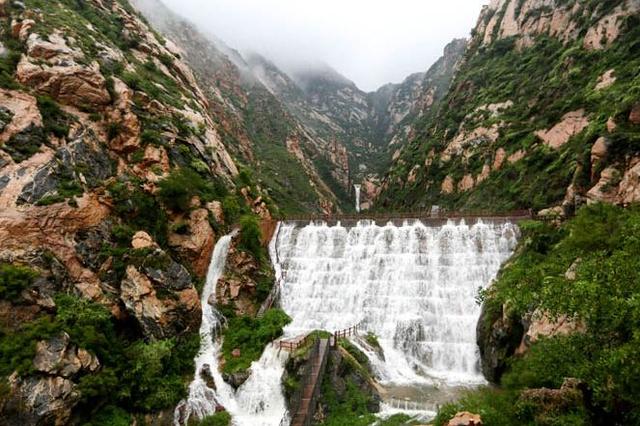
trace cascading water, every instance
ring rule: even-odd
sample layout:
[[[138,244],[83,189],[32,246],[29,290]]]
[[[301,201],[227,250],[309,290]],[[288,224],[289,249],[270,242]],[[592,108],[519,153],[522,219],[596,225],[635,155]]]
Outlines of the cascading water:
[[[352,228],[314,224],[302,227],[287,223],[281,224],[276,241],[279,261],[278,270],[282,271],[281,305],[293,320],[285,332],[290,335],[316,329],[338,330],[360,323],[363,329],[375,333],[384,352],[384,359],[369,355],[383,383],[396,385],[425,384],[477,384],[485,382],[480,372],[475,330],[480,311],[475,299],[480,288],[486,288],[495,277],[501,265],[513,253],[519,233],[518,228],[510,223],[485,223],[479,221],[471,226],[450,221],[443,226],[426,226],[418,221],[406,222],[401,226],[390,224],[380,226],[368,221],[361,221]]]
[[[278,426],[287,415],[285,401],[280,384],[287,353],[281,353],[272,345],[267,347],[259,361],[253,363],[251,367],[251,376],[235,393],[231,386],[224,381],[219,371],[218,359],[220,354],[221,342],[216,340],[216,336],[221,327],[223,316],[208,302],[215,299],[217,282],[223,273],[231,241],[235,233],[220,238],[213,252],[201,298],[202,310],[202,321],[200,329],[201,348],[195,359],[195,377],[189,388],[189,394],[186,400],[181,401],[174,412],[174,424],[178,426],[187,424],[190,417],[194,416],[200,419],[215,413],[218,408],[223,407],[232,414],[234,426]]]
[[[360,206],[360,205],[361,185],[357,184],[355,185],[354,185],[356,201],[356,205],[355,207],[357,212],[359,213],[361,209]]]

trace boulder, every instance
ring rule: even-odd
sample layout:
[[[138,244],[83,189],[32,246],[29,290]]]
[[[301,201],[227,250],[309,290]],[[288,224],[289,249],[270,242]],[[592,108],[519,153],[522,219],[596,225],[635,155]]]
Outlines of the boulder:
[[[13,136],[31,127],[42,127],[42,118],[38,107],[36,98],[32,96],[22,92],[0,89],[0,105],[2,105],[2,112],[0,115],[0,142],[6,142]]]
[[[475,181],[472,175],[468,174],[462,178],[458,184],[458,191],[462,192],[467,191],[471,189],[475,186]]]
[[[140,232],[135,233],[132,239],[131,246],[135,249],[154,248],[158,248],[158,246],[153,239],[149,234],[143,231],[138,231]]]
[[[483,426],[482,420],[480,415],[475,414],[468,412],[459,412],[448,422],[448,426]]]
[[[602,90],[607,88],[614,84],[616,80],[615,73],[615,69],[611,69],[607,71],[604,74],[599,77],[595,87],[596,90]]]
[[[49,35],[47,41],[41,39],[39,35],[34,33],[29,35],[27,42],[27,54],[32,58],[46,61],[51,64],[61,64],[78,59],[82,59],[84,56],[82,52],[71,48],[67,45],[64,37],[59,31],[55,31]]]
[[[182,290],[174,290],[170,288],[171,285],[175,286],[175,282],[165,282],[165,285],[160,285],[156,280],[152,281],[149,276],[142,273],[133,265],[128,265],[125,277],[121,282],[120,297],[127,310],[138,322],[144,334],[149,338],[163,339],[175,336],[190,328],[196,328],[200,318],[201,310],[197,290],[191,285]],[[161,296],[169,291],[170,296]],[[151,275],[156,271],[151,270]],[[160,277],[165,278],[167,274]],[[162,293],[157,292],[162,289]]]
[[[596,162],[606,158],[610,144],[610,140],[604,137],[599,137],[596,141],[592,147],[591,152],[591,162],[593,166]]]
[[[114,105],[107,110],[108,121],[118,126],[116,134],[112,134],[109,143],[110,147],[115,151],[119,153],[127,153],[135,151],[140,147],[140,139],[141,125],[136,114],[132,111],[134,93],[127,85],[118,78],[114,78],[114,88],[113,90],[115,94]]]
[[[619,202],[625,205],[635,203],[640,201],[640,161],[630,167],[625,173],[620,183],[618,196],[619,198]]]
[[[251,372],[248,370],[245,370],[232,373],[222,373],[223,380],[232,386],[236,390],[243,384],[247,381],[250,376]]]
[[[589,203],[604,202],[612,203],[616,202],[617,194],[617,187],[621,179],[621,174],[619,170],[614,167],[607,167],[600,173],[600,179],[597,184],[588,191],[586,195]]]
[[[557,149],[567,143],[571,137],[580,133],[589,125],[589,121],[585,116],[585,111],[581,109],[582,110],[573,111],[568,113],[563,116],[561,121],[548,130],[541,130],[535,133],[542,141],[553,149]]]
[[[452,177],[450,176],[446,176],[441,185],[441,192],[444,194],[449,194],[453,193],[455,188],[455,184]]]
[[[515,163],[519,161],[525,157],[526,153],[525,151],[520,149],[513,153],[507,157],[507,161],[511,164]]]
[[[507,156],[505,151],[504,148],[498,148],[498,149],[495,154],[494,162],[493,163],[492,167],[493,171],[500,170]]]
[[[638,103],[633,106],[629,116],[629,122],[636,125],[640,124],[640,103]]]
[[[609,118],[606,125],[607,127],[608,132],[610,133],[614,132],[617,128],[617,125],[614,118],[613,117],[609,117]]]

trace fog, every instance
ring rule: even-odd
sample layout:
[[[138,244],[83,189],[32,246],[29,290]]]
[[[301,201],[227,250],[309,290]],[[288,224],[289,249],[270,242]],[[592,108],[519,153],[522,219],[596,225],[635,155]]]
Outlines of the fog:
[[[412,73],[426,70],[440,56],[445,45],[454,38],[467,37],[475,24],[482,6],[489,0],[314,0],[162,0],[172,9],[198,25],[201,29],[219,37],[231,47],[243,52],[257,52],[269,58],[286,71],[293,71],[312,63],[324,62],[337,70],[364,90],[371,91],[388,82],[399,82]]]

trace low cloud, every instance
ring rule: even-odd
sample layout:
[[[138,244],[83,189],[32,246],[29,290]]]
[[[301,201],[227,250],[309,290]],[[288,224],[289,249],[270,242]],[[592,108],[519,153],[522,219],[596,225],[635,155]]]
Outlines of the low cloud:
[[[198,25],[202,29],[224,40],[229,46],[245,52],[254,51],[267,57],[289,72],[312,63],[325,62],[366,90],[374,90],[387,82],[398,82],[411,73],[426,70],[442,53],[443,47],[454,38],[467,37],[475,24],[482,6],[488,0],[325,0],[321,1],[281,0],[162,0],[172,9]]]

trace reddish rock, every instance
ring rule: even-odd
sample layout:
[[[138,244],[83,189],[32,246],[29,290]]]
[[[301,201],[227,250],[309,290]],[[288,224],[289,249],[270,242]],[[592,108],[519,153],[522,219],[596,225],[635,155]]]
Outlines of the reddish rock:
[[[441,192],[445,194],[449,194],[453,193],[455,188],[453,178],[450,176],[446,176],[441,185]]]
[[[205,209],[196,209],[190,213],[188,221],[189,232],[185,235],[176,233],[172,233],[169,237],[169,244],[185,259],[192,265],[194,272],[200,276],[205,276],[208,268],[215,241],[215,236],[208,219],[209,212]]]
[[[483,426],[482,420],[480,415],[475,414],[468,412],[459,412],[448,422],[448,426]]]
[[[536,132],[536,135],[552,148],[557,149],[567,143],[572,136],[576,135],[586,128],[589,124],[588,120],[585,116],[585,110],[578,110],[567,113],[563,116],[561,121],[548,130],[543,130]]]
[[[629,116],[629,120],[632,124],[636,124],[636,125],[640,124],[640,103],[634,105],[631,111]]]
[[[235,358],[239,358],[241,356],[241,352],[239,348],[235,348],[232,352],[232,356]]]
[[[151,236],[147,233],[143,231],[139,231],[133,236],[131,244],[132,248],[136,249],[153,248],[157,247],[157,245]]]

